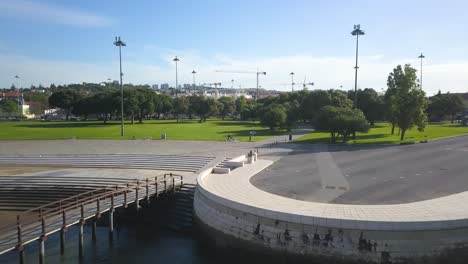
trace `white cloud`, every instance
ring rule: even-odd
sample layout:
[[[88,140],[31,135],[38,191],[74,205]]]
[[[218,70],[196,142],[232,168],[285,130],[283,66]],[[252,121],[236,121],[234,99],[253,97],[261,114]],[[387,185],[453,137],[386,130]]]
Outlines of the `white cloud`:
[[[234,59],[226,55],[204,56],[195,51],[183,51],[166,50],[162,52],[147,55],[158,58],[161,63],[157,64],[140,63],[129,54],[123,61],[124,82],[138,84],[142,83],[146,84],[175,83],[175,66],[172,60],[176,54],[180,58],[179,67],[179,84],[192,83],[192,69],[197,70],[196,83],[206,83],[221,82],[224,87],[230,87],[233,78],[235,87],[255,87],[256,81],[256,74],[217,73],[215,70],[255,71],[258,66],[261,71],[267,71],[267,76],[260,76],[260,85],[265,88],[289,91],[291,87],[291,71],[295,72],[296,89],[300,89],[305,76],[307,76],[307,82],[315,82],[313,89],[338,89],[342,85],[345,90],[352,89],[354,85],[354,58],[317,57],[305,55],[264,58]],[[0,54],[0,60],[4,63],[0,64],[0,87],[9,87],[13,82],[13,76],[19,74],[22,87],[40,83],[47,85],[51,83],[59,84],[87,82],[102,82],[109,78],[118,79],[118,60],[111,61],[107,64],[81,63],[66,61],[57,61],[39,60],[32,58]],[[424,65],[423,88],[430,95],[435,94],[438,90],[456,92],[468,92],[468,75],[465,74],[468,68],[468,62],[433,64],[429,60]],[[401,59],[385,60],[381,57],[360,57],[358,83],[360,88],[371,87],[379,90],[386,87],[386,80],[388,75],[397,64],[411,63],[419,68],[418,60],[411,59]]]
[[[110,18],[86,12],[49,4],[36,2],[25,0],[0,0],[0,16],[12,17],[18,19],[29,19],[45,21],[60,24],[71,25],[76,26],[95,27],[108,26],[113,22]]]

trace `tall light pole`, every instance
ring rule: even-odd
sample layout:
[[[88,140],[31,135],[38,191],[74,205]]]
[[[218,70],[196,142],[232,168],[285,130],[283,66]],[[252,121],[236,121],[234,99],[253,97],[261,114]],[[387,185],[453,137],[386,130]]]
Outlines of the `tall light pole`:
[[[178,88],[178,61],[180,61],[176,55],[175,58],[172,60],[175,62],[176,70],[176,88],[175,86],[176,92],[176,96],[178,96],[178,92],[177,94]]]
[[[234,85],[234,79],[231,79],[231,89],[233,89]]]
[[[123,76],[122,67],[122,63],[121,48],[127,45],[120,39],[120,35],[119,37],[116,37],[115,40],[114,45],[118,47],[119,47],[119,56],[120,74],[120,78],[121,106],[121,135],[123,138],[124,134],[124,110],[123,91],[123,79],[122,81]]]
[[[423,60],[425,57],[422,52],[419,57],[418,55],[418,57],[420,60],[420,87],[422,91],[423,74]]]
[[[259,92],[259,75],[266,75],[266,72],[259,72],[257,68],[256,77],[256,91],[255,100],[259,99],[258,98]]]
[[[360,29],[360,25],[358,24],[359,25],[354,25],[354,30],[350,33],[354,36],[356,36],[356,63],[354,69],[355,67],[355,87],[354,104],[354,108],[357,108],[357,83],[358,67],[359,69],[358,64],[359,38],[360,35],[365,35],[364,31]]]
[[[194,69],[192,72],[193,78],[193,88],[195,89],[196,86],[195,75],[197,73]]]
[[[19,78],[21,78],[17,75],[14,76],[15,80],[15,90],[17,90],[17,96],[18,112],[17,110],[18,118],[22,117],[21,116],[21,111],[20,113],[21,109],[20,110],[21,106],[20,100],[19,82]]]
[[[292,72],[290,73],[291,77],[291,86],[292,84],[291,88],[292,86],[292,92],[294,92],[294,72]]]

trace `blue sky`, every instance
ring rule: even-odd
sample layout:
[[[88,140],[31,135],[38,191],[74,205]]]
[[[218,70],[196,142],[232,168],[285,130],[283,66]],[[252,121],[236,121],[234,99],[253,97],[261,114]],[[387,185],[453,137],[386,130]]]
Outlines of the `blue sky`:
[[[387,75],[396,64],[411,63],[419,69],[418,54],[423,51],[427,58],[424,62],[424,88],[430,95],[437,91],[468,92],[467,20],[465,14],[468,4],[463,1],[354,1],[258,0],[216,1],[212,0],[186,1],[179,0],[169,1],[78,1],[0,0],[0,21],[2,28],[0,39],[0,87],[11,86],[14,74],[20,75],[20,85],[83,82],[100,82],[109,78],[118,79],[117,50],[112,44],[115,35],[120,35],[128,45],[123,52],[125,81],[135,83],[175,83],[173,58],[176,54],[180,59],[180,83],[192,83],[191,70],[197,70],[197,83],[221,82],[230,88],[232,78],[236,86],[251,87],[255,86],[255,75],[215,73],[215,70],[254,70],[258,67],[269,73],[260,80],[263,87],[282,90],[290,90],[290,71],[296,72],[296,82],[313,81],[321,89],[338,88],[349,89],[353,86],[355,40],[350,34],[354,24],[360,24],[367,34],[360,40],[360,58],[359,87],[385,88]]]

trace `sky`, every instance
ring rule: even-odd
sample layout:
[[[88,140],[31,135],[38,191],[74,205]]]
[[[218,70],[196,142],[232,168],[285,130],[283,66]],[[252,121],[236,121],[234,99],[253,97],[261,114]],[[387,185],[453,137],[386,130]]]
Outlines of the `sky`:
[[[245,72],[266,71],[267,75],[259,77],[262,88],[291,91],[291,72],[295,73],[295,89],[301,89],[303,81],[316,83],[308,89],[339,89],[348,90],[354,88],[354,71],[356,38],[350,34],[355,24],[360,24],[365,33],[359,40],[359,63],[358,88],[371,87],[379,91],[386,88],[387,76],[396,65],[409,63],[420,71],[420,61],[417,57],[422,52],[426,57],[423,61],[423,88],[430,96],[440,90],[444,92],[468,92],[468,40],[466,11],[468,7],[467,1],[401,0],[386,1],[364,0],[331,0],[327,1],[305,0],[196,0],[146,0],[133,1],[119,0],[108,1],[82,0],[0,0],[0,22],[2,29],[0,36],[0,87],[42,85],[90,82],[101,82],[119,77],[118,48],[113,45],[115,36],[120,36],[128,45],[122,49],[124,82],[136,84],[175,84],[175,70],[174,55],[179,57],[178,70],[179,84],[193,82],[192,70],[196,70],[195,83],[208,83],[221,82],[223,87],[256,87],[256,74],[222,73],[216,71],[241,71]]]

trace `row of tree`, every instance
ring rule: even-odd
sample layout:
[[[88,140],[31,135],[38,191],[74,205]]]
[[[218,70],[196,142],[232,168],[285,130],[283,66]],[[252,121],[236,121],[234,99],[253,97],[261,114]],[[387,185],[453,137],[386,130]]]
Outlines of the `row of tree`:
[[[167,117],[172,116],[178,120],[183,116],[187,116],[190,118],[198,117],[202,123],[210,116],[218,116],[222,118],[246,116],[242,111],[248,103],[244,97],[240,97],[235,100],[231,97],[222,97],[217,100],[213,98],[200,95],[193,95],[188,97],[182,96],[174,98],[165,94],[157,94],[153,90],[145,88],[127,88],[123,90],[123,102],[124,116],[133,121],[137,118],[140,124],[146,119]],[[70,114],[81,116],[85,119],[92,115],[98,116],[106,122],[116,116],[120,116],[121,108],[121,95],[119,90],[109,90],[91,95],[84,96],[75,90],[69,89],[54,92],[49,98],[49,103],[51,107],[64,109],[68,121]]]
[[[329,132],[333,143],[339,138],[346,141],[357,132],[367,132],[376,121],[387,121],[392,125],[391,134],[398,128],[400,139],[404,139],[406,131],[415,126],[422,131],[428,120],[428,116],[440,118],[447,115],[453,117],[464,108],[460,96],[440,93],[429,100],[419,86],[417,81],[416,70],[409,65],[398,65],[389,75],[387,81],[388,88],[385,93],[379,93],[369,88],[357,91],[357,106],[353,105],[354,91],[326,90],[301,91],[262,98],[256,101],[243,98],[223,97],[217,99],[197,94],[186,96],[173,97],[165,94],[158,94],[146,87],[125,87],[123,105],[125,118],[133,120],[137,119],[141,124],[145,119],[173,117],[178,120],[182,117],[199,118],[200,122],[205,122],[208,117],[213,116],[224,118],[233,118],[245,120],[259,120],[261,124],[268,127],[272,130],[279,129],[292,129],[298,123],[308,123],[321,130]],[[84,96],[76,89],[62,89],[55,92],[48,98],[50,106],[64,109],[68,116],[72,113],[86,118],[91,115],[95,115],[106,121],[120,115],[121,102],[120,90],[109,89]]]

